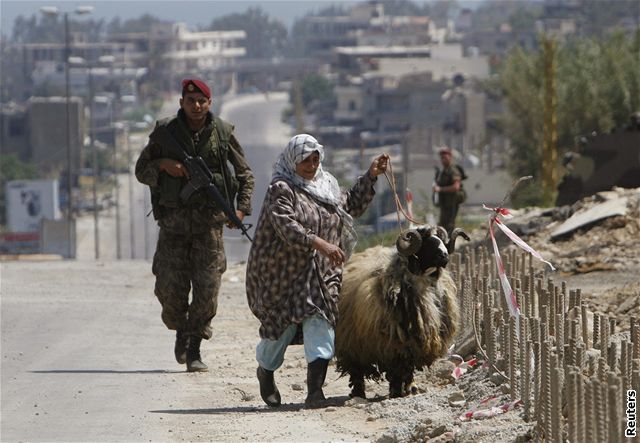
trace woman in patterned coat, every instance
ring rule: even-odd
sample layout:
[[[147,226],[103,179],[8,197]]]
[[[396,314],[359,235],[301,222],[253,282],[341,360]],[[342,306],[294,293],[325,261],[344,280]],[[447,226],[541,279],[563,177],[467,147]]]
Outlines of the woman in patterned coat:
[[[268,406],[280,406],[281,398],[274,381],[274,371],[282,365],[288,344],[304,344],[305,355],[308,363],[306,404],[311,406],[325,399],[322,389],[329,361],[334,355],[334,331],[338,315],[337,309],[342,277],[343,265],[355,246],[356,238],[352,217],[360,216],[365,210],[375,194],[374,187],[378,175],[386,171],[389,158],[386,154],[378,156],[364,175],[360,176],[350,190],[342,193],[335,178],[321,167],[325,151],[313,136],[300,134],[292,138],[274,166],[274,173],[261,210],[247,264],[246,289],[249,306],[261,323],[259,331],[261,339],[256,350],[261,397]]]

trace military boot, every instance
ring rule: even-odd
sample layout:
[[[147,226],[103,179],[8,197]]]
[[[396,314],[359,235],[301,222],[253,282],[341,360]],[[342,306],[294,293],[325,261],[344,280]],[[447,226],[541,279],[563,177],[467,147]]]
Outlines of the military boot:
[[[281,402],[281,397],[274,380],[274,371],[267,370],[259,366],[257,369],[257,376],[260,386],[260,394],[262,399],[268,406],[275,407],[280,406]]]
[[[322,389],[326,376],[329,360],[319,358],[308,364],[307,375],[307,386],[308,394],[304,404],[308,407],[314,407],[321,406],[326,399]]]
[[[176,333],[176,337],[174,349],[174,352],[176,360],[179,364],[185,364],[187,361],[187,348],[189,339],[188,335],[185,335],[183,331],[177,330]]]
[[[200,346],[202,339],[201,337],[191,336],[188,343],[186,360],[188,372],[204,372],[208,371],[207,365],[203,363],[201,358],[200,351]]]

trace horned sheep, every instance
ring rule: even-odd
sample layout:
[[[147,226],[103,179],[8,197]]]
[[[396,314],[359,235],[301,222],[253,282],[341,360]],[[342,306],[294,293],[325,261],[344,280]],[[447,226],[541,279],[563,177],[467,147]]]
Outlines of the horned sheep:
[[[446,267],[458,234],[468,240],[468,236],[460,229],[453,230],[450,239],[444,228],[427,226],[411,230],[400,236],[396,244],[397,251],[379,246],[354,255],[345,267],[342,290],[339,305],[340,318],[336,330],[337,370],[350,376],[351,396],[365,397],[365,378],[379,380],[384,374],[389,383],[389,397],[397,397],[418,392],[412,380],[414,371],[430,365],[437,359],[445,355],[454,338],[460,317],[456,286]]]

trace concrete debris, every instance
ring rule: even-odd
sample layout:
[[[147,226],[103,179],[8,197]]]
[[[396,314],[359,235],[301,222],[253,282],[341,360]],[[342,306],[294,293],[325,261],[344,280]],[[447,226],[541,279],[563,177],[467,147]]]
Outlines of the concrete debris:
[[[634,269],[640,267],[640,256],[637,252],[640,248],[640,188],[629,189],[615,188],[611,191],[603,192],[583,199],[571,205],[547,210],[537,208],[513,211],[514,218],[505,220],[505,224],[554,265],[562,276],[589,273],[597,271],[622,271],[629,268]],[[503,234],[497,234],[496,238],[502,252],[516,247]],[[486,234],[486,227],[475,237],[478,241],[484,241]],[[534,262],[543,271],[542,266]]]
[[[576,212],[551,233],[551,239],[555,240],[573,232],[579,228],[588,226],[596,223],[606,218],[617,216],[625,216],[627,212],[628,197],[620,197],[596,205],[590,208]]]

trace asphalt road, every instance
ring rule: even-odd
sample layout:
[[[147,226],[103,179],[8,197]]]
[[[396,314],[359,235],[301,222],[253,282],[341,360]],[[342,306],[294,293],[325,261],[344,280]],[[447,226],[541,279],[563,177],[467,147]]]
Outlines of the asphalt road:
[[[258,322],[250,313],[245,299],[243,266],[232,267],[225,275],[219,300],[219,311],[213,322],[214,339],[202,343],[202,354],[211,371],[207,373],[187,373],[184,366],[176,363],[173,356],[173,335],[161,322],[159,304],[152,293],[153,279],[148,262],[142,260],[68,261],[38,262],[17,261],[0,263],[1,295],[1,391],[0,442],[79,442],[324,441],[365,440],[383,424],[384,420],[369,422],[364,410],[352,408],[304,410],[306,366],[302,349],[299,345],[287,351],[286,363],[276,376],[286,405],[277,411],[270,410],[260,399],[256,377],[255,346],[258,340]],[[343,402],[348,392],[347,380],[330,371],[325,393]]]
[[[291,129],[280,121],[283,109],[288,105],[288,93],[274,92],[267,94],[251,94],[228,99],[222,104],[221,117],[235,125],[235,135],[243,148],[248,162],[253,171],[256,183],[252,201],[253,214],[245,218],[245,222],[254,225],[249,234],[252,236],[262,203],[265,194],[272,174],[272,167],[278,155],[284,148],[290,137]],[[246,260],[250,245],[249,241],[240,235],[238,230],[225,229],[225,250],[229,263],[235,263]]]

